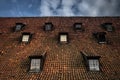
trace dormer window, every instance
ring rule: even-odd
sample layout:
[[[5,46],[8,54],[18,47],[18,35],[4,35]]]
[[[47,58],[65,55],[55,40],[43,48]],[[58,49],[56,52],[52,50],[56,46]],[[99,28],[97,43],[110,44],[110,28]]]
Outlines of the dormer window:
[[[29,57],[30,61],[30,65],[29,72],[38,72],[42,71],[45,59],[46,55],[46,53],[43,55],[38,56],[34,55],[36,56],[31,56]]]
[[[22,42],[28,43],[28,41],[29,43],[32,36],[32,34],[28,32],[24,32],[23,34],[22,32]]]
[[[91,55],[87,55],[87,53],[83,52],[81,52],[84,60],[85,62],[85,64],[86,66],[89,71],[100,71],[100,64],[99,60],[100,56]]]
[[[107,41],[105,36],[106,34],[106,32],[96,32],[92,34],[94,35],[93,36],[97,41],[99,43],[106,43]]]
[[[53,29],[53,24],[51,23],[45,23],[44,28],[45,31],[52,31]]]
[[[30,72],[40,72],[41,71],[42,61],[42,56],[31,56],[30,59]]]
[[[68,33],[64,32],[60,33],[59,34],[59,42],[64,43],[68,43]]]
[[[16,23],[15,30],[15,31],[19,31],[23,29],[25,25],[26,24],[20,23]]]
[[[84,31],[84,29],[82,25],[82,23],[75,23],[74,26],[74,30],[77,31]]]
[[[105,23],[101,25],[103,26],[102,27],[109,32],[110,32],[114,31],[114,26],[113,28],[112,23]]]

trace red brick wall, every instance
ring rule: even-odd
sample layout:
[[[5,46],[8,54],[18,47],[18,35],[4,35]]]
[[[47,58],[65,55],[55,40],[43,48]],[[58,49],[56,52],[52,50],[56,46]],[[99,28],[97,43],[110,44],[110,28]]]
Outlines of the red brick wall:
[[[120,58],[119,54],[120,50],[119,51],[120,45],[120,17],[42,17],[34,18],[0,18],[0,32],[3,34],[0,34],[0,79],[4,80],[22,80],[20,79],[27,80],[31,79],[54,80],[59,80],[57,79],[64,80],[79,80],[86,79],[84,80],[94,79],[98,80],[116,78],[120,78],[118,74],[115,75],[117,76],[110,77],[115,74],[114,73],[114,72],[119,73],[120,71],[119,66],[120,66],[119,62]],[[83,60],[80,51],[84,51],[91,52],[94,54],[97,54],[101,56],[101,61],[100,61],[102,66],[101,68],[103,72],[104,73],[94,73],[96,72],[91,73],[87,72],[86,69],[85,65],[83,64]],[[43,53],[45,51],[47,51],[47,55],[43,71],[41,73],[35,74],[29,74],[27,71],[29,66],[29,62],[28,57],[32,55],[39,55]],[[105,45],[107,44],[100,45],[93,39],[91,33],[95,31],[103,31],[107,32],[107,38],[113,43],[110,45]],[[19,39],[21,35],[22,32],[29,32],[34,33],[33,37],[29,45],[19,43]],[[69,33],[70,43],[68,44],[64,44],[62,45],[58,44],[58,40],[57,40],[59,31],[60,32],[67,32]],[[104,30],[100,27],[100,24],[105,22],[112,22],[116,30],[115,32],[108,32]],[[19,23],[17,22],[25,23],[26,25],[25,29],[23,31],[17,32],[12,32],[11,30],[16,23]],[[45,22],[52,22],[55,28],[52,32],[44,32],[43,30],[43,26]],[[85,29],[85,32],[74,32],[73,29],[73,24],[77,22],[78,24],[78,22],[82,23]]]

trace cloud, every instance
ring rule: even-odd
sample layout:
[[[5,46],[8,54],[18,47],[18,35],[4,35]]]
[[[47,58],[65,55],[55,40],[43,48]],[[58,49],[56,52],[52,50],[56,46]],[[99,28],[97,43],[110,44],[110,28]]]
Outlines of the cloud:
[[[40,16],[55,16],[53,15],[60,16],[74,16],[74,14],[71,8],[73,8],[71,7],[75,4],[75,0],[68,0],[70,1],[64,0],[41,0],[40,11],[41,12]]]
[[[92,16],[115,16],[117,12],[118,14],[118,11],[116,11],[117,6],[118,7],[117,3],[120,3],[116,0],[86,0],[82,1],[78,6],[80,7],[77,9],[80,9],[78,10],[84,14],[81,15],[85,16],[83,15]]]
[[[59,10],[57,10],[58,5],[59,7],[60,1],[61,0],[41,0],[40,11],[41,15],[40,13],[40,16],[49,16],[57,14],[59,14]]]
[[[69,2],[66,0],[62,0],[62,12],[63,16],[74,16],[74,13],[72,9],[72,6],[76,4],[76,0],[70,0]]]
[[[0,16],[5,16],[20,17],[24,16],[28,17],[29,15],[29,17],[36,16],[120,16],[120,0],[0,0]]]
[[[78,8],[81,13],[82,11],[82,15],[85,16],[120,16],[119,11],[120,13],[120,11],[116,10],[119,6],[120,7],[119,3],[120,5],[120,1],[116,0],[84,0],[79,4],[78,5],[79,7]]]
[[[119,8],[117,7],[120,7],[120,1],[116,0],[41,0],[40,11],[41,15],[40,13],[40,16],[120,16],[120,11],[118,11]]]

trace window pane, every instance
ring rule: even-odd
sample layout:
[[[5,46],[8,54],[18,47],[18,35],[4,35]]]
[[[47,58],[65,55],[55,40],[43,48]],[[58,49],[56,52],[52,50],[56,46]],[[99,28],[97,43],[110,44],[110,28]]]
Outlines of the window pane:
[[[31,61],[31,65],[30,69],[31,71],[35,71],[36,72],[40,70],[40,59],[32,59]]]
[[[28,42],[29,38],[29,35],[23,35],[22,41],[24,42]]]
[[[21,25],[16,25],[16,30],[21,30],[22,25],[21,27]]]
[[[95,70],[99,71],[99,61],[97,60],[89,60],[89,66],[90,70]]]
[[[66,43],[67,39],[67,35],[61,35],[60,37],[60,41],[65,41]]]
[[[36,65],[35,63],[36,69],[36,70],[40,70],[40,59],[36,59]]]
[[[35,59],[32,59],[31,61],[31,65],[30,69],[33,70],[35,69]]]
[[[99,42],[106,42],[106,40],[105,35],[101,34],[100,36],[99,34]]]
[[[112,31],[112,25],[106,25],[107,29],[107,31]]]
[[[45,30],[51,30],[51,25],[49,24],[45,26]]]
[[[81,28],[81,26],[82,25],[78,24],[74,27],[79,28]]]

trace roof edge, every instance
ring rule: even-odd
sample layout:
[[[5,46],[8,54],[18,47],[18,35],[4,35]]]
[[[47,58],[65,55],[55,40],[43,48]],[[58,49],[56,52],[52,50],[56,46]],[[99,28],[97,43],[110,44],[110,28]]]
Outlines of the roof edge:
[[[25,16],[27,17],[24,16],[22,17],[0,17],[1,18],[120,18],[120,16],[35,16],[31,17]]]

